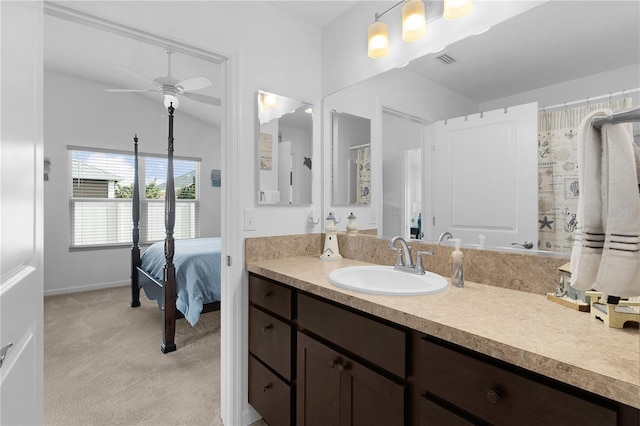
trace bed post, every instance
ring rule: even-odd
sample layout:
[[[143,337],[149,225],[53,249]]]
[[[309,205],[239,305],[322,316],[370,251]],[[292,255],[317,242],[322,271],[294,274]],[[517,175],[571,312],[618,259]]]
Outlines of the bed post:
[[[163,291],[164,308],[163,311],[163,342],[161,346],[161,352],[166,353],[177,350],[175,343],[176,293],[175,268],[173,261],[175,245],[173,236],[175,221],[175,193],[173,169],[173,147],[174,143],[173,132],[173,118],[174,108],[171,103],[168,108],[169,116],[168,153],[167,178],[165,196],[165,221],[166,235],[164,248],[165,254],[164,280]]]
[[[139,191],[138,168],[138,138],[136,133],[134,136],[134,182],[132,206],[132,217],[133,221],[132,238],[133,243],[131,253],[131,298],[130,307],[140,307],[140,289],[138,279],[138,272],[137,268],[141,265],[140,257],[139,238],[140,199]]]

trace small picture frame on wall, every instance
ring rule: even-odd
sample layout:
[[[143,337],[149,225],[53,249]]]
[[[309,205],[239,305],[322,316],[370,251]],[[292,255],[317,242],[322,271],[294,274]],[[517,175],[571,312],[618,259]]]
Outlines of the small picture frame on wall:
[[[211,174],[211,182],[213,187],[221,187],[221,170],[219,169],[212,169]]]

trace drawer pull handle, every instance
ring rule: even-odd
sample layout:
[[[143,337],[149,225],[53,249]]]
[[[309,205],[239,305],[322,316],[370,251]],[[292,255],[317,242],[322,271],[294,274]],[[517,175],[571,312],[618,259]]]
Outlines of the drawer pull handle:
[[[267,291],[263,293],[263,298],[265,299],[273,295],[273,291],[269,290],[271,291]]]
[[[268,324],[263,326],[263,331],[266,332],[274,328],[273,324]]]
[[[329,366],[330,368],[334,368],[336,365],[340,366],[342,362],[341,358],[339,356],[335,358],[330,360],[329,362]]]
[[[500,396],[498,392],[494,390],[488,390],[486,396],[488,401],[493,404],[498,404],[500,400]]]
[[[272,384],[270,383],[266,384],[268,385],[263,386],[262,390],[264,391],[262,392],[265,392],[271,389],[272,388]]]

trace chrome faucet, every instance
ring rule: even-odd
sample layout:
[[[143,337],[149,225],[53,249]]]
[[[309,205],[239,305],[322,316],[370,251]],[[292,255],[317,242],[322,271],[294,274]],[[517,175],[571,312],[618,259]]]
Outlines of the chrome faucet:
[[[388,247],[396,250],[398,254],[395,266],[397,270],[400,267],[405,267],[413,269],[414,266],[411,253],[411,249],[408,245],[406,241],[400,236],[395,236],[388,242]],[[398,240],[401,245],[401,250],[395,247]]]
[[[400,236],[395,236],[388,242],[388,247],[396,251],[397,253],[396,263],[393,269],[419,274],[424,274],[425,272],[421,255],[433,255],[433,252],[429,251],[417,251],[417,263],[414,265],[411,253],[411,249],[405,240],[405,239]],[[396,247],[396,242],[400,241],[401,248]]]
[[[445,231],[440,235],[438,239],[438,243],[440,243],[444,241],[446,236],[447,237],[449,237],[446,239],[451,239],[453,238],[452,234],[448,231]]]

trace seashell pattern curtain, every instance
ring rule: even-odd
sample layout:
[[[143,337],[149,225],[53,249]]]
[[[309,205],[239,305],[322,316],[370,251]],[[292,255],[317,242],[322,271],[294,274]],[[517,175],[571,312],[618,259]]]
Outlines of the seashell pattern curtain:
[[[540,111],[538,118],[538,248],[542,250],[571,253],[577,223],[576,218],[579,192],[577,162],[578,127],[585,116],[593,111],[604,108],[616,111],[627,109],[632,106],[632,98],[626,98],[595,103],[580,107],[551,111]]]
[[[357,191],[356,204],[362,204],[367,205],[371,204],[371,155],[370,146],[358,148],[357,155]]]

